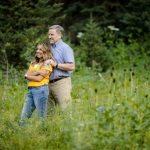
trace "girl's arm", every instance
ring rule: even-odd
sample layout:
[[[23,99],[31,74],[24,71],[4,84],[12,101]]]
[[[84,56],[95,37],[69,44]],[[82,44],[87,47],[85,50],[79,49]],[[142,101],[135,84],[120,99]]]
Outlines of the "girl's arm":
[[[50,71],[48,70],[41,70],[37,72],[35,72],[32,74],[31,75],[28,71],[25,75],[25,78],[30,81],[40,82],[40,81],[44,79],[42,78],[44,78],[48,75]],[[40,73],[41,73],[41,74],[40,75]]]

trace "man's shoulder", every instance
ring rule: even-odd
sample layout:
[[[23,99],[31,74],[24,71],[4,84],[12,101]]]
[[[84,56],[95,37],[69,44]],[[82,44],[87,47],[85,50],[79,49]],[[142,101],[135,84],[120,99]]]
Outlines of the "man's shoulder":
[[[64,49],[71,49],[72,51],[72,49],[69,44],[65,43],[67,42],[62,41],[61,48]]]
[[[70,45],[65,42],[65,41],[61,41],[61,45],[64,46],[68,46]]]

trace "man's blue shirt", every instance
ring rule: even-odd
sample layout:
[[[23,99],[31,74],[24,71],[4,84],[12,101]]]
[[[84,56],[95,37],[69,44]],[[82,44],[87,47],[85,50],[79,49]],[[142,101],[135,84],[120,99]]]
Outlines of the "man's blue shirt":
[[[59,63],[61,64],[70,63],[74,63],[74,56],[73,49],[71,47],[61,40],[59,40],[59,41],[52,45],[51,48],[53,56],[55,60],[59,65]],[[60,69],[54,68],[54,70],[51,74],[50,79],[51,80],[59,78],[63,76],[70,76],[71,74],[71,72],[69,71],[65,71]]]

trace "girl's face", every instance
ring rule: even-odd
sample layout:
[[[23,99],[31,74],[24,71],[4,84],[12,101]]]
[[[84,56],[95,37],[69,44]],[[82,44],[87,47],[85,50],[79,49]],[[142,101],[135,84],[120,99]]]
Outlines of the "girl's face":
[[[43,49],[42,45],[38,45],[36,51],[36,57],[41,58],[43,58],[43,54],[42,47]]]

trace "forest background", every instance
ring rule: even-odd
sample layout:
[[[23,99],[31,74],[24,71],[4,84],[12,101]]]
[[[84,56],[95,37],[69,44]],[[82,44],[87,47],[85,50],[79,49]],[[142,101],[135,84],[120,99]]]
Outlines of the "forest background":
[[[149,99],[150,81],[149,77],[150,63],[150,0],[89,0],[85,1],[79,0],[6,0],[0,2],[0,149],[21,150],[42,150],[46,149],[71,150],[95,150],[99,149],[106,150],[137,150],[141,149],[146,150],[150,149],[150,106]],[[47,120],[45,124],[38,123],[35,113],[28,123],[30,125],[23,129],[19,127],[20,121],[20,115],[27,91],[27,84],[24,78],[24,74],[30,62],[34,58],[36,44],[40,42],[48,42],[48,27],[55,24],[59,24],[65,28],[65,34],[63,38],[74,50],[76,65],[76,70],[72,73],[73,88],[72,92],[73,104],[71,108],[65,113],[60,113],[58,108],[53,116],[48,116]]]
[[[29,61],[30,62],[35,50],[35,45],[40,41],[46,41],[47,39],[48,26],[55,24],[59,24],[63,26],[66,32],[64,39],[69,43],[71,43],[76,55],[76,63],[79,68],[83,65],[90,67],[96,67],[100,71],[106,71],[111,65],[134,64],[145,63],[149,60],[150,50],[149,34],[150,28],[150,20],[149,16],[150,12],[150,2],[147,0],[126,0],[118,1],[120,0],[112,1],[107,0],[93,1],[75,1],[51,0],[47,1],[39,0],[7,0],[0,3],[0,42],[1,40],[0,49],[0,60],[1,64],[0,69],[5,70],[10,67],[14,67],[20,69],[26,68]]]

